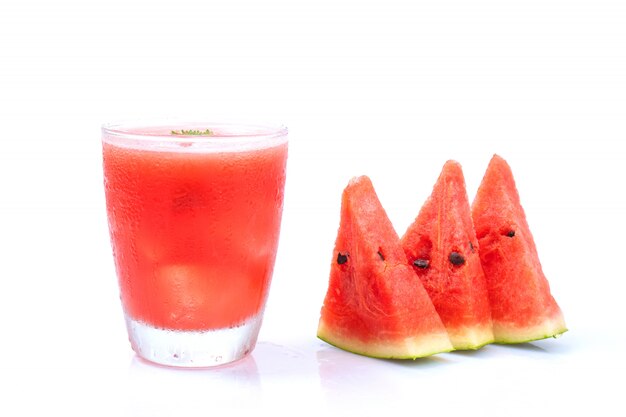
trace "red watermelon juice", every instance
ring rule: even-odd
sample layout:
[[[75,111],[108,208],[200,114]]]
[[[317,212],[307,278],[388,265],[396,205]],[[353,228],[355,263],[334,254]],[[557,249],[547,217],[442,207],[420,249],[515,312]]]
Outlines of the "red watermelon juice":
[[[272,275],[278,242],[283,202],[287,153],[287,132],[285,128],[187,123],[169,126],[113,125],[103,127],[103,159],[105,190],[111,240],[123,307],[131,345],[138,355],[148,360],[167,365],[192,367],[217,365],[241,358],[254,348]]]

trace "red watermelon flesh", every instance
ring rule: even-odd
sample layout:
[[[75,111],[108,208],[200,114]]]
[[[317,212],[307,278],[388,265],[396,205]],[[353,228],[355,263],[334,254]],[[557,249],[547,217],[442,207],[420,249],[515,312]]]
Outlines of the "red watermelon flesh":
[[[409,227],[402,238],[401,243],[410,264],[421,280],[445,326],[455,349],[476,349],[494,341],[487,288],[478,250],[479,245],[475,235],[462,167],[457,161],[447,161],[444,166],[430,196],[422,207],[416,219]]]
[[[371,357],[408,359],[426,356],[453,349],[444,326],[422,285],[408,265],[397,234],[381,204],[368,177],[363,176],[352,179],[342,194],[341,219],[332,259],[329,284],[322,309],[318,330],[319,338],[339,348]]]
[[[489,164],[472,205],[472,213],[479,244],[479,251],[488,286],[496,343],[517,343],[557,336],[567,330],[562,313],[551,293],[549,285],[541,266],[534,240],[528,225],[511,169],[506,161],[498,155],[494,155]]]

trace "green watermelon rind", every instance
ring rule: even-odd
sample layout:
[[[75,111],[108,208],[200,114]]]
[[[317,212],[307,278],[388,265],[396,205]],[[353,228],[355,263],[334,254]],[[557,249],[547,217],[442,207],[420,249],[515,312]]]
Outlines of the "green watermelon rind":
[[[486,346],[490,344],[493,344],[495,342],[493,340],[479,344],[473,345],[466,345],[458,344],[455,348],[455,350],[463,351],[463,350],[467,351],[468,350],[475,350],[473,351],[479,350]]]
[[[406,343],[391,341],[386,341],[375,344],[351,338],[339,338],[330,328],[326,327],[324,323],[320,323],[317,336],[321,340],[335,347],[345,351],[367,357],[379,359],[408,360],[413,360],[430,356],[441,353],[451,352],[455,350],[449,340],[447,333],[424,335],[414,338],[413,348],[403,348],[398,345],[406,345]]]
[[[549,319],[538,325],[526,328],[522,327],[515,327],[511,326],[509,329],[505,330],[496,327],[495,329],[496,337],[495,344],[517,344],[552,338],[557,338],[568,331],[561,314],[560,316],[554,319]]]
[[[448,328],[448,333],[451,341],[456,350],[477,350],[487,345],[495,342],[495,337],[494,337],[491,325],[486,325],[482,326],[471,326],[460,329],[456,329]]]
[[[551,333],[526,339],[500,339],[492,343],[496,344],[509,345],[514,344],[518,344],[530,342],[552,338],[558,338],[569,330],[565,329],[555,333]]]

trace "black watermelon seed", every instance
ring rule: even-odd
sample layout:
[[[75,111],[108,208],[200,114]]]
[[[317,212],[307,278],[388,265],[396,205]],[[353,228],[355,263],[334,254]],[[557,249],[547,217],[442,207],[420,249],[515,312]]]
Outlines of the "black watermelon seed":
[[[471,252],[473,253],[475,252],[475,248],[472,242],[470,241],[469,240],[469,244]]]
[[[425,269],[429,267],[429,260],[425,259],[416,259],[413,263],[414,266],[421,269]]]
[[[385,259],[383,255],[380,250],[377,252],[377,253],[381,259],[382,260],[384,261]]]
[[[339,252],[337,258],[337,263],[340,265],[345,264],[348,260],[348,256],[343,254]]]
[[[507,232],[506,236],[511,237],[511,238],[515,236],[515,231],[513,230],[511,230]]]
[[[449,256],[449,260],[453,265],[458,266],[462,265],[465,263],[465,259],[462,254],[454,251],[452,252],[451,252]]]

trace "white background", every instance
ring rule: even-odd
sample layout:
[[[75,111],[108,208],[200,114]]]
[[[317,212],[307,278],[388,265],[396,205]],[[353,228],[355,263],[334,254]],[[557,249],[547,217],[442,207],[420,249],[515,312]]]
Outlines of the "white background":
[[[316,411],[333,416],[349,410],[368,415],[391,409],[417,415],[624,415],[626,248],[625,244],[626,104],[626,4],[622,1],[475,1],[323,0],[314,1],[2,0],[0,12],[0,415],[209,415],[238,410],[295,415]],[[127,343],[108,238],[102,183],[99,128],[103,122],[142,117],[174,117],[279,121],[290,128],[290,158],[282,236],[271,294],[257,348],[250,357],[229,367],[199,371],[180,371],[151,366],[135,358]],[[471,199],[493,152],[502,155],[512,166],[544,269],[571,330],[562,337],[518,346],[488,346],[477,352],[443,354],[412,362],[381,361],[357,356],[330,347],[315,337],[339,216],[340,193],[351,176],[368,174],[400,235],[414,218],[448,158],[462,162]]]

